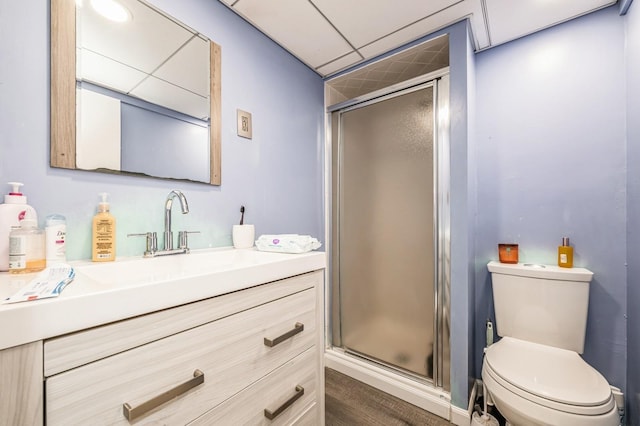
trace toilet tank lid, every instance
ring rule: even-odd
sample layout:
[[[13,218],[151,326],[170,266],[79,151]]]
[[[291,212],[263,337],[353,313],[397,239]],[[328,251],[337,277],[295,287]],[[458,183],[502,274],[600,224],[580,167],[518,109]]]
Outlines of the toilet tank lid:
[[[509,275],[556,280],[573,281],[590,282],[594,273],[584,268],[563,268],[553,265],[531,264],[526,263],[510,264],[506,264],[494,261],[490,261],[487,265],[489,272]]]

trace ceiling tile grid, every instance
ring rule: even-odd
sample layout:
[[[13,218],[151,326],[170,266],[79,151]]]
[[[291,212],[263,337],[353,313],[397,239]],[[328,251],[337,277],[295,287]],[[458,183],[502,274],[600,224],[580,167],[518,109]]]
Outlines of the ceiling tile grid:
[[[329,75],[346,68],[359,62],[362,60],[362,56],[354,51],[329,63],[319,67],[315,69],[318,73],[324,76]]]
[[[333,25],[348,41],[353,46],[358,48],[384,37],[402,28],[421,20],[425,17],[434,15],[456,3],[462,3],[461,0],[404,1],[390,0],[377,0],[373,2],[369,0],[309,0]]]
[[[484,21],[484,17],[480,4],[480,0],[464,0],[466,1],[456,3],[450,7],[441,11],[437,14],[426,17],[387,36],[362,47],[358,50],[367,58],[370,58],[379,55],[434,32],[465,19],[469,19],[473,30],[474,42],[477,48],[484,48],[489,46],[489,40]]]
[[[475,51],[480,51],[614,4],[617,0],[565,0],[559,1],[533,0],[401,0],[271,0],[219,0],[325,78],[359,63],[383,54],[464,19],[469,19]]]
[[[292,53],[297,56],[314,69],[353,51],[352,47],[318,11],[309,0],[242,0],[234,3],[233,10],[245,17],[252,23]]]

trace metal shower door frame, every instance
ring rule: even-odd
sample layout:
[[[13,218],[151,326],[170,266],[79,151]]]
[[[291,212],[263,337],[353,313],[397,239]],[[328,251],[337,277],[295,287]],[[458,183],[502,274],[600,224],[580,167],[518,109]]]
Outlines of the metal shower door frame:
[[[434,281],[434,310],[433,329],[434,335],[433,386],[450,391],[450,372],[444,370],[446,365],[450,364],[450,259],[450,194],[449,83],[448,67],[436,73],[432,73],[364,96],[335,105],[327,109],[328,117],[327,134],[333,138],[332,128],[332,114],[340,114],[429,87],[433,87],[434,105],[433,112],[434,128],[433,160],[434,182],[433,200],[434,212]],[[339,288],[339,261],[339,241],[330,241],[330,277],[338,282],[330,284],[331,292],[335,288]],[[342,155],[342,140],[341,118],[337,118],[339,143],[339,148],[337,164],[337,180],[341,179],[343,162]],[[329,197],[329,204],[335,199],[337,212],[340,211],[340,187],[338,183],[337,193]],[[341,346],[337,347],[332,344],[333,336],[327,335],[327,342],[330,347],[343,349],[344,345],[340,336]],[[338,231],[334,234],[340,236],[339,221],[330,221],[330,226]],[[418,378],[397,367],[389,366],[400,373]],[[335,327],[327,326],[326,330],[330,335]],[[333,158],[333,154],[330,150],[328,158]],[[328,318],[332,318],[330,308]],[[340,335],[343,328],[340,323]],[[334,211],[331,205],[329,211]],[[330,146],[334,146],[333,140]]]

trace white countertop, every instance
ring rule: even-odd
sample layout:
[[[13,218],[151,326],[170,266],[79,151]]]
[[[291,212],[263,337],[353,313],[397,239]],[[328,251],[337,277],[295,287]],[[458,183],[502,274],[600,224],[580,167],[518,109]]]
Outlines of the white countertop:
[[[326,268],[326,254],[322,252],[312,252],[301,254],[286,254],[263,252],[252,249],[217,249],[194,250],[189,254],[144,259],[140,257],[119,259],[108,263],[92,263],[88,261],[70,262],[76,272],[75,278],[64,290],[59,297],[55,298],[0,305],[0,350],[11,347],[64,334],[115,321],[204,299],[261,284],[320,269]],[[38,274],[19,274],[0,273],[0,300],[7,298],[29,283]]]

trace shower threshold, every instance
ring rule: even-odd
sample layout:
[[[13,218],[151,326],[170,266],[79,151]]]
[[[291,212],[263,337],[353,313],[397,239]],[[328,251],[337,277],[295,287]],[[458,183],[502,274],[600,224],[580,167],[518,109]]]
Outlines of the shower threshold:
[[[436,388],[424,378],[417,380],[415,375],[403,374],[394,368],[388,367],[378,362],[372,362],[359,354],[351,353],[340,348],[330,348],[325,351],[325,366],[335,370],[401,399],[425,410],[451,421],[452,417],[452,407],[449,393],[440,388]]]
[[[354,349],[346,347],[343,350],[345,354],[367,361],[374,363],[379,367],[388,371],[391,373],[395,373],[428,386],[435,388],[432,379],[416,373],[410,369],[403,367],[409,364],[410,366],[412,359],[406,353],[401,351],[396,353],[393,355],[394,363],[385,362],[385,360],[377,358]],[[425,359],[425,365],[429,360],[429,358]]]

